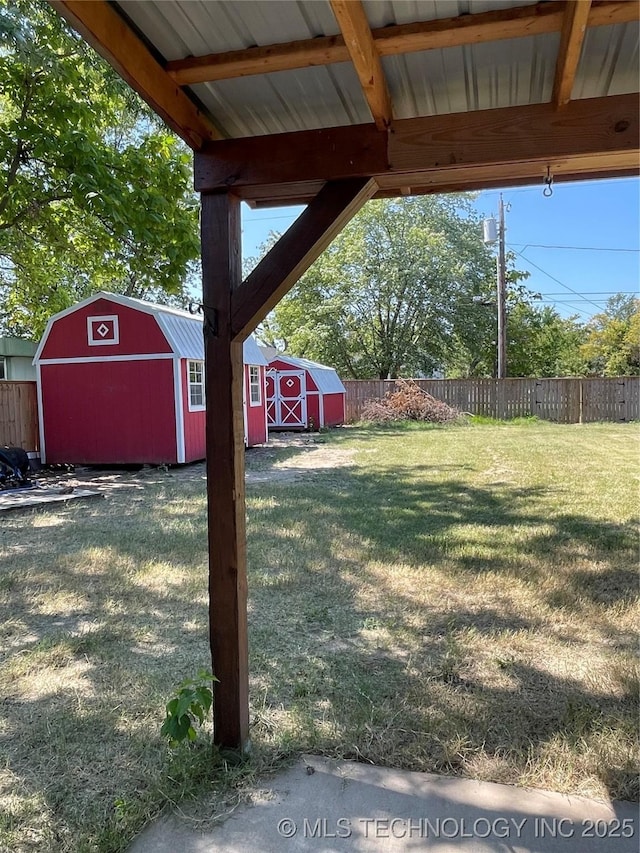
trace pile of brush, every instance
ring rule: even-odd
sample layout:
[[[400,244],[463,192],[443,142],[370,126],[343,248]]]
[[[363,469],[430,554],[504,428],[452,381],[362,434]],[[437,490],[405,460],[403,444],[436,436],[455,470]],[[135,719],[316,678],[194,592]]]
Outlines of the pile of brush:
[[[463,415],[460,411],[437,399],[425,391],[413,380],[396,379],[394,391],[388,391],[383,399],[371,400],[366,403],[362,412],[362,420],[381,423],[395,421],[412,420],[443,424],[458,420]]]

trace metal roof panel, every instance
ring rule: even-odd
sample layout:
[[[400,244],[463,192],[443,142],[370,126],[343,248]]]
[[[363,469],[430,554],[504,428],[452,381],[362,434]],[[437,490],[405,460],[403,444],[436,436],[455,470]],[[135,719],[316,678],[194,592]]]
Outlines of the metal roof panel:
[[[160,327],[170,343],[175,354],[183,358],[198,360],[204,360],[204,347],[201,318],[189,315],[179,316],[174,313],[163,312],[159,306],[153,306],[158,309],[153,312]]]
[[[215,116],[217,124],[233,137],[260,135],[371,122],[371,117],[354,69],[348,62],[322,67],[315,67],[195,85],[191,87],[202,104]]]
[[[335,369],[319,363],[310,360],[277,353],[271,361],[279,360],[292,366],[307,370],[313,379],[320,392],[324,394],[341,393],[345,393],[345,388]]]
[[[640,22],[626,24],[594,28],[586,32],[583,52],[576,76],[573,92],[573,98],[588,98],[631,93],[638,91],[639,65]]]
[[[243,346],[243,360],[245,364],[267,366],[268,362],[263,354],[254,338],[251,336],[245,340]]]
[[[397,118],[404,118],[497,108],[548,101],[551,97],[560,34],[551,34],[544,36],[537,36],[403,54],[383,58],[382,62],[388,81]]]
[[[364,0],[363,4],[371,27],[376,28],[397,24],[405,24],[421,21],[439,20],[474,13],[480,13],[494,10],[531,5],[535,5],[538,0],[383,0]]]
[[[383,63],[397,119],[539,103],[551,99],[560,33],[552,34],[383,57]],[[170,60],[338,34],[339,29],[328,0],[152,0],[120,0],[118,5],[165,60]],[[224,134],[240,137],[371,122],[371,117],[356,72],[349,62],[194,85],[190,89]],[[638,24],[622,24],[588,30],[572,97],[584,98],[638,91]],[[365,13],[372,28],[446,18],[535,4],[536,0],[364,0]]]
[[[339,29],[327,0],[306,0],[300,3],[289,0],[245,0],[238,2],[231,0],[181,0],[175,3],[164,0],[120,0],[118,5],[166,60],[237,50],[252,47],[313,38],[322,35],[336,35]]]

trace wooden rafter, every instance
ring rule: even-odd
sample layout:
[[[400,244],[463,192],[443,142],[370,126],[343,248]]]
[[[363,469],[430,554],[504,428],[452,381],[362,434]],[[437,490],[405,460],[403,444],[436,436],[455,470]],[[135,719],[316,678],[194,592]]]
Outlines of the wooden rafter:
[[[552,100],[557,108],[566,105],[570,100],[588,22],[591,0],[568,0],[563,21],[559,51],[556,67]]]
[[[395,121],[392,135],[379,134],[372,124],[216,142],[195,157],[196,188],[202,191],[218,191],[231,188],[242,198],[279,203],[308,200],[324,181],[373,176],[386,193],[406,187],[432,187],[433,191],[467,180],[469,186],[482,186],[492,179],[496,185],[517,177],[523,180],[540,175],[548,163],[567,173],[588,176],[610,172],[634,174],[638,171],[638,140],[640,136],[637,95],[624,95],[572,101],[560,112],[551,103]]]
[[[167,72],[177,84],[181,86],[243,77],[348,61],[350,57],[342,36],[330,36],[300,41],[232,51],[171,61],[166,64]]]
[[[565,2],[546,2],[530,6],[502,9],[439,20],[390,26],[373,30],[372,36],[377,52],[381,57],[399,54],[547,34],[561,31],[565,17]],[[166,63],[166,69],[171,78],[181,86],[197,83],[242,77],[348,61],[350,56],[343,37],[336,35],[196,57],[191,57]],[[632,22],[640,19],[640,5],[632,0],[597,0],[588,11],[587,28]]]
[[[383,130],[389,127],[393,117],[391,99],[381,62],[361,0],[330,0],[331,6],[341,31],[352,62],[354,66],[377,128]]]
[[[242,340],[247,337],[303,274],[358,211],[376,192],[377,184],[367,177],[347,180],[327,183],[278,242],[259,263],[243,283],[232,295],[232,337]]]
[[[168,74],[143,43],[111,5],[103,0],[51,0],[51,4],[119,73],[190,147],[199,150],[205,142],[222,137],[216,129]]]

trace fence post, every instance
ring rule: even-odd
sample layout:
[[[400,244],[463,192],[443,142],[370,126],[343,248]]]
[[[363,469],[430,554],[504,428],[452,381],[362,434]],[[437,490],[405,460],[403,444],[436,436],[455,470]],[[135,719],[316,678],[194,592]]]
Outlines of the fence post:
[[[21,447],[29,452],[37,452],[40,448],[36,381],[13,381],[1,380],[0,385],[0,445],[4,444]]]
[[[581,378],[579,381],[579,423],[583,425],[584,392],[584,388],[583,381]]]

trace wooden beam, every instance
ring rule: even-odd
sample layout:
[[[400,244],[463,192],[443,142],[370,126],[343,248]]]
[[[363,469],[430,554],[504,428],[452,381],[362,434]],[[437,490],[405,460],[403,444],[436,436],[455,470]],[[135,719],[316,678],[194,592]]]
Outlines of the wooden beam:
[[[600,26],[604,26],[635,22],[640,20],[640,4],[634,0],[630,3],[629,0],[594,0],[591,5],[587,24],[588,28]]]
[[[167,73],[177,84],[182,86],[197,83],[231,79],[262,74],[349,61],[350,57],[342,36],[319,37],[319,38],[233,51],[171,61],[166,64]]]
[[[560,114],[549,103],[406,120],[398,123],[389,139],[388,154],[390,170],[397,172],[438,170],[444,168],[537,162],[623,152],[637,154],[639,145],[639,104],[637,94],[571,101]]]
[[[357,178],[341,182],[328,183],[260,262],[239,288],[232,294],[232,336],[243,341],[265,317],[268,313],[291,288],[364,204],[377,191],[377,186],[372,179]]]
[[[551,161],[547,164],[533,163],[524,163],[517,166],[504,165],[480,168],[442,170],[403,176],[402,183],[394,176],[377,176],[379,188],[373,199],[435,193],[460,192],[505,187],[529,186],[538,184],[542,187],[548,164],[554,179],[554,184],[571,181],[640,176],[640,169],[637,153],[627,154],[576,158],[570,161],[564,160]],[[254,209],[263,209],[286,205],[305,205],[311,202],[321,187],[310,184],[306,193],[301,186],[297,194],[285,195],[277,193],[280,188],[284,194],[286,188],[259,187],[248,190],[243,199]]]
[[[516,164],[492,164],[481,167],[476,166],[447,168],[420,173],[403,174],[403,180],[411,187],[412,193],[465,191],[504,186],[521,186],[543,181],[548,165],[555,182],[562,180],[624,176],[637,176],[640,171],[638,152],[620,152],[605,157],[600,154],[572,158],[552,159],[543,162],[529,161]],[[375,198],[398,195],[399,184],[396,175],[378,176],[379,190]]]
[[[195,189],[201,191],[238,190],[245,186],[266,183],[278,185],[315,180],[324,182],[333,178],[360,177],[386,171],[388,167],[385,135],[379,133],[373,124],[362,125],[226,140],[211,144],[195,156]]]
[[[556,107],[565,106],[570,100],[584,40],[592,0],[568,0],[563,21],[560,44],[555,73],[552,101]]]
[[[210,637],[213,671],[219,682],[214,685],[214,742],[220,746],[243,749],[247,746],[249,730],[248,697],[247,588],[244,482],[243,371],[242,342],[233,342],[231,335],[231,315],[232,295],[241,282],[241,219],[238,199],[228,194],[203,195],[201,220],[206,392],[206,438],[209,556],[209,607]]]
[[[168,74],[113,6],[103,0],[50,0],[51,4],[84,39],[104,58],[111,64],[118,73],[185,142],[195,150],[199,150],[207,140],[221,139],[221,135],[211,123]]]
[[[393,118],[390,95],[381,62],[361,0],[330,0],[331,6],[341,31],[377,128],[382,131],[389,127]]]
[[[541,35],[562,31],[566,2],[545,2],[534,5],[501,9],[426,22],[411,23],[374,30],[373,35],[378,52],[382,56],[436,49],[441,49]],[[626,0],[595,0],[588,15],[587,27],[595,27],[634,22],[640,19],[640,4]]]
[[[517,177],[500,178],[475,175],[470,179],[462,175],[448,175],[446,179],[425,184],[411,185],[409,195],[418,196],[437,193],[439,194],[511,187],[531,187],[539,186],[541,194],[544,188],[544,179],[546,171],[532,169]],[[589,180],[634,177],[639,177],[640,171],[637,166],[633,168],[610,169],[606,171],[597,171],[594,167],[588,172]],[[574,182],[584,179],[584,173],[577,170],[567,171],[560,169],[556,171],[552,170],[554,187],[566,182]],[[403,195],[402,188],[393,187],[392,189],[381,187],[373,199],[386,198],[397,198]],[[257,204],[255,209],[262,209],[263,205]]]
[[[561,31],[564,19],[565,2],[544,2],[535,5],[496,10],[437,20],[390,26],[373,30],[372,35],[376,50],[381,57],[426,50],[439,49],[546,34]],[[349,61],[350,55],[341,34],[280,44],[256,47],[224,53],[193,57],[168,62],[165,67],[170,77],[181,86],[197,83],[242,77]],[[640,19],[640,4],[627,0],[596,0],[589,11],[587,27],[595,27],[633,22]]]
[[[583,161],[584,175],[637,166],[640,132],[638,95],[633,94],[572,101],[560,112],[551,103],[395,121],[392,135],[379,134],[371,124],[211,143],[195,160],[196,188],[201,191],[232,190],[239,196],[267,202],[271,197],[291,200],[311,195],[320,182],[372,176],[388,189],[424,185],[446,172],[450,181],[457,171],[471,182],[495,176],[497,181],[520,176],[523,165],[534,175],[542,164],[563,161],[568,172]]]

